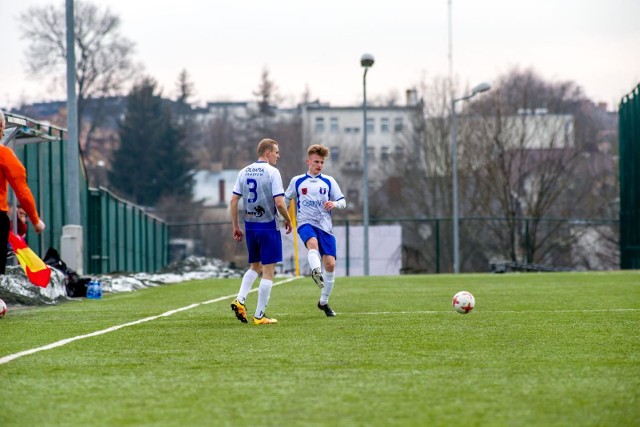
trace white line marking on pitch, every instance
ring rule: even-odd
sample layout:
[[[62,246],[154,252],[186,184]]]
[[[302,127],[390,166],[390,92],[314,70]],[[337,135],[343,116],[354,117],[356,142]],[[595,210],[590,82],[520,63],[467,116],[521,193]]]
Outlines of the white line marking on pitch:
[[[563,310],[486,310],[487,313],[516,313],[520,314],[533,313],[580,313],[603,312],[619,312],[640,311],[640,309],[632,308],[621,308],[617,309],[585,309]],[[356,312],[344,313],[342,314],[355,315],[396,315],[419,314],[434,314],[447,313],[458,314],[452,310],[437,310],[420,311],[395,311],[373,312]]]
[[[221,301],[231,298],[235,298],[236,294],[233,294],[195,304],[168,311],[159,315],[148,317],[124,324],[111,327],[98,331],[65,339],[40,347],[5,356],[0,359],[0,365],[4,364],[16,359],[42,351],[49,350],[83,339],[101,335],[127,327],[136,325],[161,318],[170,316],[176,313],[192,309],[199,306]],[[275,286],[296,280],[299,277],[294,277],[272,284]],[[249,292],[254,292],[258,290],[257,287]]]

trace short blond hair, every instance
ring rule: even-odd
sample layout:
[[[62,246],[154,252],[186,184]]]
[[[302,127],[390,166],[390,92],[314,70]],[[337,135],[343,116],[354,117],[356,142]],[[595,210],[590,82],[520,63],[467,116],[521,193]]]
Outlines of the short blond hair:
[[[311,145],[307,151],[307,154],[310,158],[310,156],[315,154],[320,156],[326,159],[329,155],[329,149],[325,146],[318,144],[313,144],[315,145]]]
[[[275,146],[278,145],[278,142],[274,140],[269,138],[265,138],[259,142],[257,149],[258,156],[261,157],[268,151],[273,151]]]

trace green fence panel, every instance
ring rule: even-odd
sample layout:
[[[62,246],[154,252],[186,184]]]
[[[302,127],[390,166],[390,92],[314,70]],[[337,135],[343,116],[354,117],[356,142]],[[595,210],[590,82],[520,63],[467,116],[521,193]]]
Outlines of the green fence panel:
[[[62,233],[62,213],[64,197],[57,190],[63,185],[61,168],[58,160],[58,156],[61,149],[61,141],[48,141],[43,143],[20,145],[14,147],[14,151],[27,170],[27,182],[32,192],[40,214],[47,225],[45,232],[39,235],[34,232],[33,227],[29,227],[27,234],[27,239],[31,248],[43,257],[49,247],[58,248]]]
[[[167,264],[166,247],[168,243],[167,225],[164,221],[148,213],[144,209],[118,197],[105,188],[90,188],[88,192],[88,213],[87,242],[89,257],[89,268],[92,273],[105,273],[117,271],[138,272],[154,272],[159,270]],[[146,230],[156,230],[155,235]],[[161,238],[153,238],[158,235],[164,236]]]
[[[621,269],[640,269],[640,263],[640,84],[634,90],[622,99],[619,109],[619,134],[620,156],[619,162],[620,172],[620,235]]]

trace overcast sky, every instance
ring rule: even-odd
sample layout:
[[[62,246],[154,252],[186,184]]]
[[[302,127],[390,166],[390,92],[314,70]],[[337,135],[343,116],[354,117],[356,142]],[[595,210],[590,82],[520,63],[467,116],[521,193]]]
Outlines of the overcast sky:
[[[131,0],[99,0],[122,18],[121,33],[135,43],[135,60],[143,64],[146,72],[157,80],[166,96],[174,97],[176,79],[182,69],[186,69],[194,82],[197,102],[251,100],[259,82],[262,69],[266,66],[288,106],[298,102],[307,85],[313,97],[335,105],[356,105],[362,98],[362,71],[359,61],[363,53],[372,53],[377,61],[366,77],[368,97],[383,96],[394,90],[401,94],[421,80],[449,76],[448,0],[240,0],[183,0],[176,2]],[[533,67],[542,77],[554,81],[572,80],[582,87],[587,96],[597,102],[606,102],[612,108],[640,82],[640,0],[453,0],[453,75],[467,87],[486,80],[490,83],[512,67]],[[27,77],[24,65],[27,42],[20,38],[19,15],[30,7],[47,4],[65,5],[63,0],[0,0],[0,38],[2,45],[0,76],[0,107],[14,106],[20,103],[65,98],[64,90],[56,92],[44,83]]]

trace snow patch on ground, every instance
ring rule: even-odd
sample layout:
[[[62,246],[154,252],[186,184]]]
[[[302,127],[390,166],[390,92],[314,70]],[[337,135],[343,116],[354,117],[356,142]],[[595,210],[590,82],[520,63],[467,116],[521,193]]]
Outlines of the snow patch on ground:
[[[107,275],[94,275],[102,284],[103,292],[111,293],[120,292],[132,292],[140,289],[167,284],[201,279],[224,278],[241,278],[244,271],[229,266],[221,260],[201,257],[189,257],[182,261],[169,265],[160,272],[155,274],[147,273],[115,273]],[[66,289],[65,277],[59,270],[52,269],[51,280],[47,288],[41,288],[31,284],[20,266],[7,266],[5,276],[0,275],[0,299],[4,300],[8,305],[40,305],[55,304],[68,299]]]

